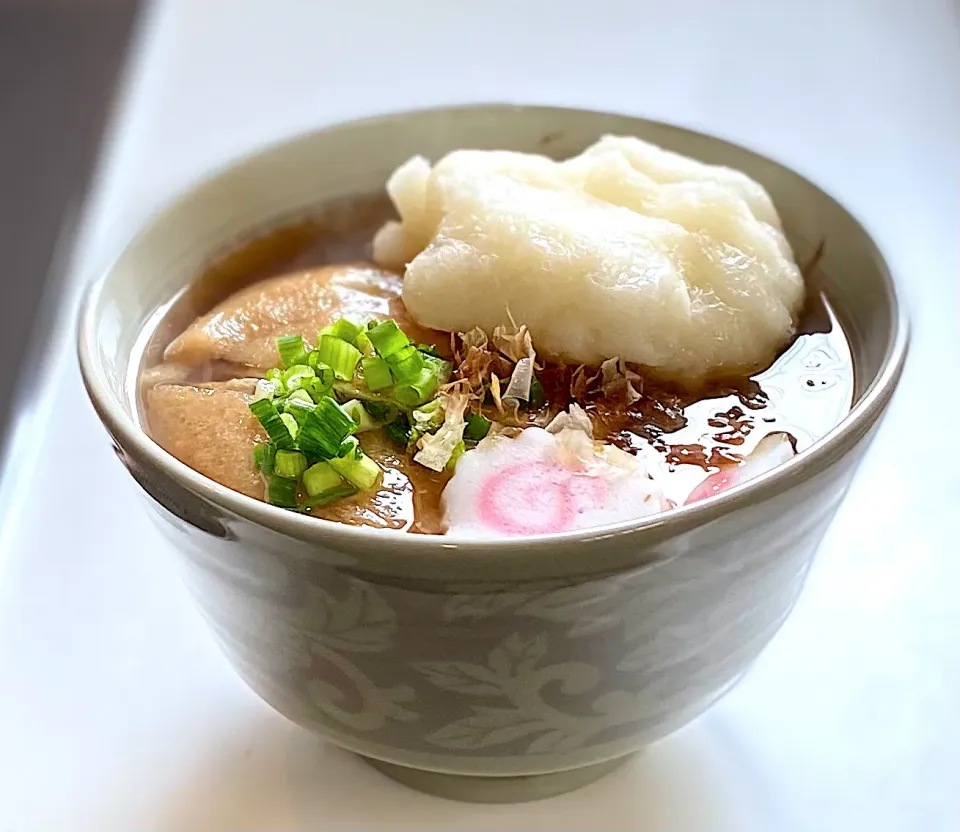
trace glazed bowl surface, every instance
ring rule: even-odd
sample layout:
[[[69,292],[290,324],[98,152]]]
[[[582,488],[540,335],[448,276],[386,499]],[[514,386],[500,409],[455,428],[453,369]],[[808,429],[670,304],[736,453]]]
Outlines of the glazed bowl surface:
[[[604,773],[627,755],[692,720],[735,683],[778,629],[796,601],[812,557],[891,398],[907,352],[907,327],[894,282],[879,250],[863,227],[842,206],[802,176],[761,155],[704,134],[627,116],[556,108],[485,105],[401,113],[330,127],[254,153],[202,181],[159,214],[88,291],[80,315],[79,352],[85,386],[121,460],[141,487],[151,517],[179,555],[187,585],[234,668],[260,696],[289,718],[367,759],[401,781],[448,796],[479,800],[527,799],[574,788]],[[634,135],[708,162],[738,167],[762,183],[775,200],[800,263],[824,243],[816,278],[842,321],[855,359],[854,409],[838,427],[800,456],[768,474],[709,500],[636,522],[570,533],[503,541],[473,542],[345,526],[290,513],[231,491],[189,469],[150,440],[138,421],[133,384],[145,325],[155,313],[218,257],[261,233],[349,197],[379,193],[392,169],[416,153],[435,159],[459,147],[514,149],[563,157],[575,154],[606,133]]]

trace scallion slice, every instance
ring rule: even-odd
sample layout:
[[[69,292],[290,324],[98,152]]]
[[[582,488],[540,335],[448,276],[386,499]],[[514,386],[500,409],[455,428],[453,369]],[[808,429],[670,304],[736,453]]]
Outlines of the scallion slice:
[[[357,430],[358,433],[375,429],[379,427],[379,423],[371,415],[361,402],[356,399],[352,399],[341,405],[342,409],[358,425]]]
[[[430,400],[421,406],[411,410],[408,416],[410,427],[409,440],[416,442],[423,435],[434,432],[440,428],[444,422],[445,416],[445,411],[442,400],[438,397]]]
[[[261,399],[250,403],[249,407],[267,433],[270,439],[278,449],[295,449],[294,438],[296,433],[289,430],[289,426],[283,418],[284,414],[279,413],[274,402],[268,399]]]
[[[299,424],[291,413],[284,412],[280,414],[280,418],[287,430],[292,440],[294,440],[294,445],[299,432]]]
[[[312,407],[314,403],[313,400],[308,391],[302,388],[295,390],[285,397],[283,401],[285,409],[288,409],[288,405],[292,402],[297,401],[302,402]]]
[[[463,455],[466,450],[465,442],[461,440],[454,448],[446,467],[449,472],[455,470],[459,458]]]
[[[254,400],[267,399],[272,399],[276,393],[278,388],[278,385],[271,381],[264,379],[259,379],[256,383],[256,387],[254,395]]]
[[[277,452],[275,447],[272,443],[266,442],[255,444],[253,452],[254,467],[261,473],[268,476],[273,473],[275,456]]]
[[[274,466],[274,473],[278,476],[290,479],[295,479],[307,469],[308,464],[305,455],[297,451],[279,450],[276,454]]]
[[[323,335],[317,348],[318,360],[332,368],[337,379],[350,380],[353,376],[357,365],[361,358],[361,353],[357,348],[348,342],[330,335]]]
[[[440,359],[440,355],[436,347],[432,345],[422,343],[417,346],[417,348],[421,353],[435,357]]]
[[[408,382],[398,383],[395,390],[395,399],[401,405],[407,407],[415,407],[422,404],[431,398],[437,390],[438,384],[438,377],[433,369],[425,366],[420,372],[416,378]]]
[[[356,431],[358,426],[331,397],[324,397],[317,404],[304,421],[298,436],[300,449],[310,456],[329,459],[337,455],[344,440]]]
[[[307,349],[304,343],[302,335],[290,335],[277,338],[277,348],[279,353],[281,366],[284,368],[289,368],[298,364],[305,364],[307,360]]]
[[[382,471],[375,461],[361,452],[359,456],[351,454],[343,458],[331,459],[329,464],[347,480],[359,489],[364,490],[372,488],[380,477]]]
[[[316,406],[312,400],[308,396],[308,401],[298,398],[293,397],[298,393],[303,393],[303,395],[308,395],[303,391],[295,391],[295,393],[290,395],[284,402],[284,414],[288,414],[293,417],[297,425],[298,431],[308,417],[310,413],[314,411]]]
[[[326,368],[326,372],[332,377],[333,373],[332,369],[323,363],[317,350],[314,350],[308,355],[307,364],[315,370],[317,377],[324,378],[324,371],[320,368]]]
[[[446,383],[449,379],[453,369],[453,363],[432,355],[424,355],[425,365],[426,367],[434,370],[438,378],[438,383],[442,385]]]
[[[357,335],[354,344],[361,352],[364,356],[372,356],[375,352],[373,346],[368,337],[365,329]]]
[[[411,344],[407,344],[396,351],[386,359],[392,373],[398,381],[405,382],[415,379],[425,366],[424,356]]]
[[[281,380],[286,391],[292,391],[300,388],[304,379],[315,377],[316,374],[313,368],[306,364],[295,364],[282,371]]]
[[[379,357],[370,357],[362,359],[362,365],[364,377],[368,388],[374,392],[388,388],[393,385],[393,379],[390,371],[390,367],[385,360]]]
[[[388,402],[378,402],[370,400],[366,400],[362,402],[365,409],[373,419],[382,424],[392,421],[397,416],[398,408],[394,405]]]
[[[358,457],[362,454],[359,443],[355,436],[350,436],[342,443],[336,456],[337,458]]]
[[[279,368],[270,368],[265,375],[266,381],[271,382],[274,386],[274,395],[281,396],[286,392],[281,378],[282,372]]]
[[[274,475],[269,478],[267,488],[267,499],[273,505],[285,508],[295,508],[297,504],[296,500],[297,490],[297,480]]]
[[[535,375],[532,379],[530,387],[530,398],[529,403],[531,407],[538,408],[544,405],[546,401],[545,391],[542,384]]]
[[[319,495],[341,485],[342,481],[341,475],[326,462],[321,461],[306,469],[303,473],[302,480],[304,488],[310,497]]]
[[[410,425],[406,417],[402,415],[400,417],[384,426],[383,430],[386,435],[393,443],[402,448],[405,448],[409,442],[411,430]]]
[[[433,423],[433,428],[428,428],[431,430],[439,426],[443,421],[444,411],[442,399],[435,398],[418,407],[410,413],[410,417],[413,423],[417,425],[428,423]]]
[[[346,318],[341,318],[330,327],[329,335],[343,340],[353,345],[356,345],[356,337],[363,331],[363,327],[353,322]]]
[[[384,358],[388,358],[410,343],[409,338],[401,331],[394,320],[390,319],[377,324],[368,330],[367,335],[379,355]]]
[[[487,436],[491,426],[491,421],[479,414],[471,413],[465,419],[466,424],[464,430],[464,439],[472,441],[478,441]]]
[[[352,485],[346,483],[333,487],[314,496],[310,496],[300,503],[298,507],[301,511],[316,508],[330,503],[336,500],[353,495],[357,493],[357,489]]]
[[[365,401],[376,401],[385,402],[390,401],[385,397],[392,392],[390,391],[371,392],[364,384],[358,383],[360,378],[356,378],[350,381],[342,381],[338,380],[334,383],[331,395],[340,403],[356,398]]]
[[[318,364],[314,371],[318,374],[312,378],[303,378],[301,381],[301,389],[307,392],[315,403],[319,401],[322,397],[329,395],[334,383],[334,374],[332,369],[323,364]]]

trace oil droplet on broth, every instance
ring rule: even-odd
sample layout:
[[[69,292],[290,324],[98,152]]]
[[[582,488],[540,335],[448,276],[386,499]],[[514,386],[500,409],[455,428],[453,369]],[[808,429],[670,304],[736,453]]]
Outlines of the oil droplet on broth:
[[[724,457],[742,457],[754,450],[762,438],[775,431],[787,432],[795,441],[798,454],[833,429],[848,413],[852,402],[854,386],[853,364],[849,346],[835,314],[824,301],[831,326],[829,331],[801,334],[771,367],[752,377],[766,397],[765,405],[756,411],[745,408],[737,395],[701,399],[683,409],[688,424],[674,432],[664,433],[662,439],[672,448],[685,447],[685,454],[645,454],[658,470],[668,497],[679,504],[710,473],[722,466]],[[634,447],[643,453],[638,436]]]

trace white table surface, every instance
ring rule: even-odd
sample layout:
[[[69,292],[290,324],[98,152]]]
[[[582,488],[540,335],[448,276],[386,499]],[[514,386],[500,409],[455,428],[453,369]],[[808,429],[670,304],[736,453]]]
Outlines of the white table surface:
[[[960,829],[960,555],[956,532],[960,487],[955,425],[958,415],[958,230],[960,222],[960,50],[957,6],[935,0],[808,0],[804,2],[503,2],[415,4],[427,24],[410,20],[414,4],[293,0],[172,0],[156,7],[144,31],[52,338],[43,392],[32,401],[6,463],[0,509],[0,831],[26,830],[579,829],[817,832]],[[387,109],[468,101],[510,100],[616,109],[711,130],[772,154],[818,181],[851,207],[880,240],[914,307],[914,349],[900,394],[825,542],[798,609],[742,685],[708,714],[602,781],[574,794],[532,804],[493,807],[451,803],[409,791],[275,715],[234,676],[187,599],[170,556],[150,526],[83,393],[73,352],[72,322],[78,289],[152,211],[198,175],[249,148],[319,124]],[[53,463],[67,478],[52,488],[43,478]]]

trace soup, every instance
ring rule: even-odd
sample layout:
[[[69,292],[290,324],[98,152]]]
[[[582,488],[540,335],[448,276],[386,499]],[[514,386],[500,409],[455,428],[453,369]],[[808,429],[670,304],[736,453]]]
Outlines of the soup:
[[[138,406],[145,428],[154,440],[181,461],[230,489],[326,520],[418,533],[459,533],[473,537],[530,534],[585,527],[661,511],[709,496],[786,461],[831,430],[847,414],[853,391],[853,365],[844,333],[825,298],[814,291],[810,264],[805,301],[787,338],[763,369],[743,367],[744,348],[687,338],[681,359],[654,343],[672,336],[657,318],[644,318],[653,333],[643,344],[627,328],[611,334],[603,328],[614,312],[564,345],[563,304],[542,315],[552,296],[514,312],[536,288],[513,295],[504,317],[492,320],[480,280],[493,284],[499,276],[466,259],[456,262],[451,276],[428,261],[454,239],[457,255],[473,242],[455,239],[460,229],[444,217],[449,235],[428,241],[404,207],[403,191],[415,177],[401,169],[389,185],[403,222],[396,223],[390,201],[379,195],[331,204],[315,216],[284,225],[228,251],[157,315],[145,333],[138,383]],[[474,326],[453,326],[430,298],[461,289],[437,285],[456,278],[461,269],[465,296],[451,313]],[[502,248],[484,254],[518,273],[538,252],[510,255]],[[660,367],[609,355],[615,339]],[[538,221],[521,232],[526,240],[541,235],[546,224],[536,204],[527,212]],[[713,317],[712,331],[728,335],[741,320]],[[646,223],[640,231],[659,234],[664,226]],[[619,218],[629,239],[631,217]],[[757,340],[774,337],[760,326]],[[567,304],[566,317],[583,317]],[[546,241],[563,238],[563,227]]]

